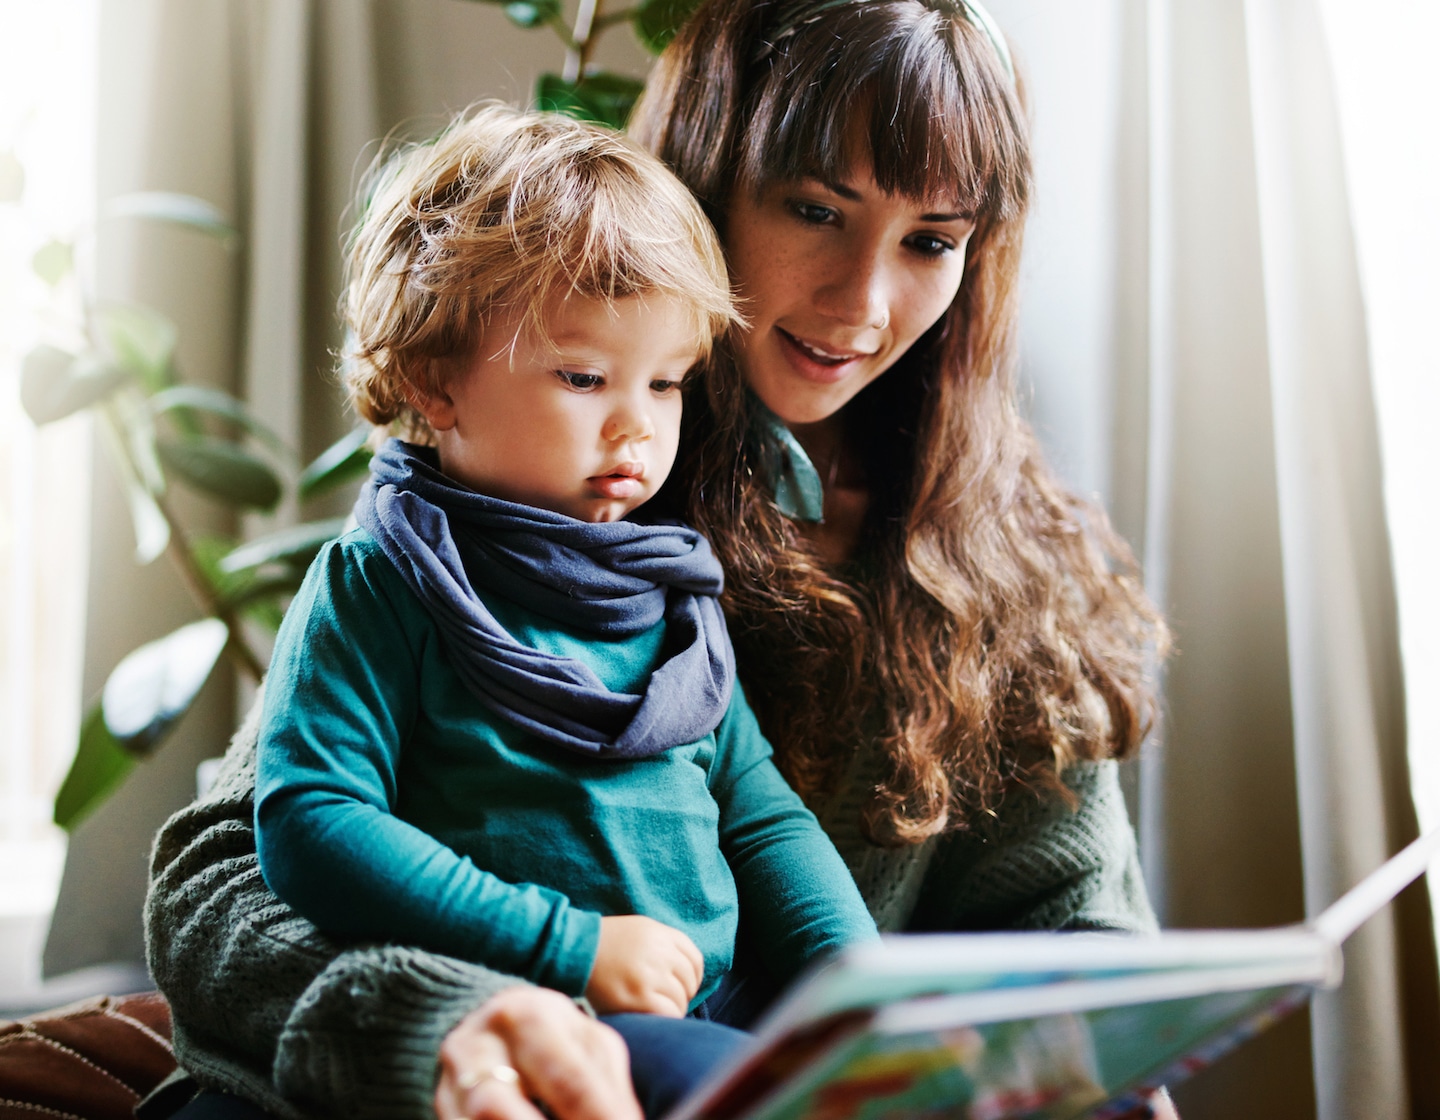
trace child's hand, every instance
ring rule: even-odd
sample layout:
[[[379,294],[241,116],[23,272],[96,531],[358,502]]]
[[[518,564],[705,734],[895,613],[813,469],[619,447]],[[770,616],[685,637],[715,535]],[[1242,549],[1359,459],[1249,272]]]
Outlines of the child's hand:
[[[602,917],[598,950],[585,995],[598,1013],[641,1012],[677,1018],[684,1016],[703,979],[704,965],[702,955],[688,936],[655,920],[639,915]]]

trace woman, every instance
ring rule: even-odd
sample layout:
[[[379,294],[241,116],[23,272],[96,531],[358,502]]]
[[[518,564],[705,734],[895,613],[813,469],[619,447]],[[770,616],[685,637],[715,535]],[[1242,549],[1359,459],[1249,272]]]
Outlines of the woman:
[[[1152,928],[1112,761],[1137,747],[1152,714],[1144,651],[1164,647],[1164,631],[1103,515],[1066,492],[1051,476],[1015,406],[1016,269],[1031,178],[1022,103],[1001,38],[973,5],[955,0],[713,0],[697,13],[658,63],[632,130],[672,165],[717,221],[751,327],[733,342],[709,398],[686,403],[689,431],[672,498],[710,538],[727,569],[727,605],[742,678],[785,772],[834,838],[882,929]],[[172,1002],[181,1061],[210,1084],[226,1085],[284,1115],[298,1099],[338,1112],[417,1115],[431,1101],[442,1116],[536,1117],[525,1088],[563,1120],[635,1116],[620,1046],[567,999],[457,961],[397,946],[339,950],[272,898],[258,876],[250,827],[253,729],[243,729],[217,790],[170,822],[157,845],[149,917],[152,972]]]

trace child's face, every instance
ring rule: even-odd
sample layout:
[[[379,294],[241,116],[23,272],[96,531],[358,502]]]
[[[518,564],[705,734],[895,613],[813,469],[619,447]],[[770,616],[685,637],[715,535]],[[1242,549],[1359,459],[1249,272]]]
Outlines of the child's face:
[[[501,499],[539,507],[590,522],[618,520],[650,498],[666,480],[676,456],[682,409],[680,382],[700,356],[693,316],[678,301],[660,296],[628,297],[613,303],[572,294],[545,316],[551,339],[543,344],[526,332],[517,337],[519,314],[498,316],[461,372],[431,401],[415,402],[437,433],[441,470],[471,489]]]

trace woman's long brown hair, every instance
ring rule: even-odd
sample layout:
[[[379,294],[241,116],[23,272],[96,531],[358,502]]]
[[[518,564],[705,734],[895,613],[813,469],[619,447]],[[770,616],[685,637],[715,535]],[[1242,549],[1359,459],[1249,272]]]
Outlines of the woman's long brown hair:
[[[726,604],[743,682],[786,776],[807,799],[823,796],[863,737],[879,738],[888,764],[866,812],[866,832],[880,844],[913,843],[947,828],[973,827],[1017,784],[1063,794],[1058,774],[1073,760],[1123,756],[1138,747],[1154,716],[1146,651],[1164,652],[1166,630],[1140,583],[1130,552],[1098,508],[1067,491],[1051,473],[1018,409],[1015,387],[1018,265],[1031,180],[1024,104],[989,40],[947,0],[711,0],[695,14],[657,64],[630,129],[693,189],[721,230],[732,193],[803,176],[844,181],[858,121],[864,121],[875,182],[886,193],[955,199],[977,218],[959,294],[939,323],[844,409],[847,438],[866,463],[872,502],[858,556],[843,568],[828,568],[774,504],[766,446],[754,439],[735,361],[722,350],[705,394],[690,398],[676,479],[689,487],[689,517],[711,540],[727,572]]]

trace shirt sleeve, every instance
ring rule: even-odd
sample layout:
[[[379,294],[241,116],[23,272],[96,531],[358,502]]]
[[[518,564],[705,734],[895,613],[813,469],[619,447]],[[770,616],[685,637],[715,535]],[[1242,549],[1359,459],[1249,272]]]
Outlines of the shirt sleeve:
[[[335,1114],[363,1118],[432,1120],[439,1047],[445,1035],[470,1011],[523,980],[469,962],[400,945],[340,945],[272,894],[259,872],[253,825],[258,702],[235,738],[209,793],[168,820],[156,838],[145,915],[147,957],[151,974],[170,1004],[177,1060],[203,1085],[233,1093],[285,1118]]]
[[[735,877],[744,920],[766,953],[768,965],[778,979],[789,980],[815,959],[844,946],[877,938],[877,930],[846,866],[817,821],[775,767],[772,752],[737,681],[729,710],[717,730],[717,755],[711,774],[711,790],[720,808],[720,845]]]
[[[426,647],[437,641],[430,619],[383,555],[348,538],[321,552],[285,617],[273,655],[261,723],[256,798],[257,850],[266,883],[291,907],[327,932],[348,937],[405,943],[488,965],[575,996],[584,991],[598,943],[600,915],[573,907],[563,893],[538,885],[506,883],[394,813],[400,753],[418,719],[419,685]]]
[[[1069,803],[1053,796],[1042,799],[1021,790],[1000,807],[997,827],[981,832],[952,833],[943,838],[927,873],[909,929],[920,931],[1012,930],[1108,930],[1149,933],[1158,927],[1141,874],[1135,838],[1126,810],[1115,761],[1073,763],[1062,776],[1074,799]]]

